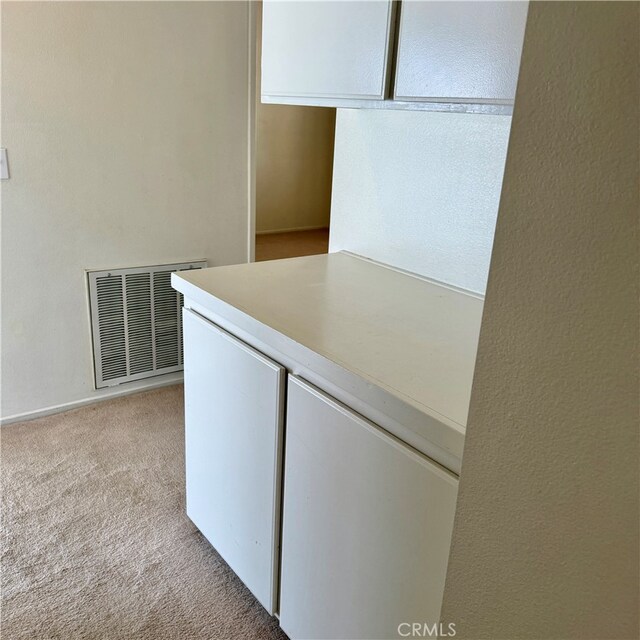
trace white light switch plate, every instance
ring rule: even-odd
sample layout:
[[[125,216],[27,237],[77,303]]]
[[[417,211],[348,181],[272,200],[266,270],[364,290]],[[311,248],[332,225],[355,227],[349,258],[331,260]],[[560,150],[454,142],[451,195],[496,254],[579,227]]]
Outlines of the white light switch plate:
[[[4,180],[9,178],[9,172],[7,154],[6,148],[0,148],[0,179]]]

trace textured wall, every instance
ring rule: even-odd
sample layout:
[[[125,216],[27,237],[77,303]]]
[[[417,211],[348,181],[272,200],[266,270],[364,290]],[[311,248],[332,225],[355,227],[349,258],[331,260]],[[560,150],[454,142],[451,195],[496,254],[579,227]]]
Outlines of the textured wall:
[[[114,391],[93,392],[89,317],[84,270],[175,262],[205,258],[213,265],[247,260],[248,8],[244,2],[135,2],[2,2],[2,146],[8,147],[11,179],[2,183],[2,417],[107,395]],[[153,384],[153,380],[119,387],[118,391]]]
[[[330,251],[345,249],[420,274],[481,293],[485,290],[510,126],[511,117],[490,115],[339,109],[337,121],[331,218]]]
[[[638,503],[638,273],[639,7],[638,3],[535,2],[530,5],[520,77],[478,353],[442,618],[457,623],[458,637],[476,640],[638,638]]]
[[[321,108],[262,104],[260,100],[261,19],[262,7],[260,2],[256,5],[258,42],[257,46],[258,64],[256,123],[256,231],[261,232],[324,227],[329,225],[336,111],[332,108]]]

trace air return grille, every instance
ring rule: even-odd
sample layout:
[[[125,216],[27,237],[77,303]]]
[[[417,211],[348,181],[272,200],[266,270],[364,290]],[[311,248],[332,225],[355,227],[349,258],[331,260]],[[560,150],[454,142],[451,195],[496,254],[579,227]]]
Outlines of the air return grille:
[[[181,317],[182,295],[171,288],[170,280],[172,271],[206,268],[206,262],[198,262],[88,272],[96,387],[101,388],[183,369],[182,354],[182,328]]]

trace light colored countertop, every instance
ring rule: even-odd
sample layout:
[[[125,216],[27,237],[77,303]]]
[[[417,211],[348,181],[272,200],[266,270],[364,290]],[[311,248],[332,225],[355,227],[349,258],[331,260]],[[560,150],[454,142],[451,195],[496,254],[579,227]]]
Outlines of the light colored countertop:
[[[315,356],[361,379],[370,397],[372,385],[430,418],[425,434],[459,460],[462,453],[483,304],[482,298],[392,269],[346,253],[331,254],[181,272],[173,275],[173,286],[198,305],[228,319],[260,341],[286,352],[290,342],[305,348],[298,360],[312,369]],[[434,433],[434,426],[451,431],[450,435]],[[274,331],[288,341],[276,341]],[[389,402],[381,402],[380,411],[385,411]],[[331,367],[325,367],[327,378],[331,379]],[[443,460],[448,467],[460,466]]]

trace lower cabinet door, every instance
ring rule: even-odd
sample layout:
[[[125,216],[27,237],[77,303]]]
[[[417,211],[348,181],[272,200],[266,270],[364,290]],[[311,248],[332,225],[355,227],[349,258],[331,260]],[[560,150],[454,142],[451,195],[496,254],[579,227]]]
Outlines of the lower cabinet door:
[[[280,610],[280,626],[293,639],[385,639],[401,637],[416,624],[438,624],[450,545],[458,483],[456,477],[299,378],[290,375],[288,387]]]
[[[201,317],[186,309],[183,314],[185,398],[185,437],[187,513],[190,518],[266,609],[273,614],[277,603],[278,547],[282,434],[285,373],[283,368]]]

